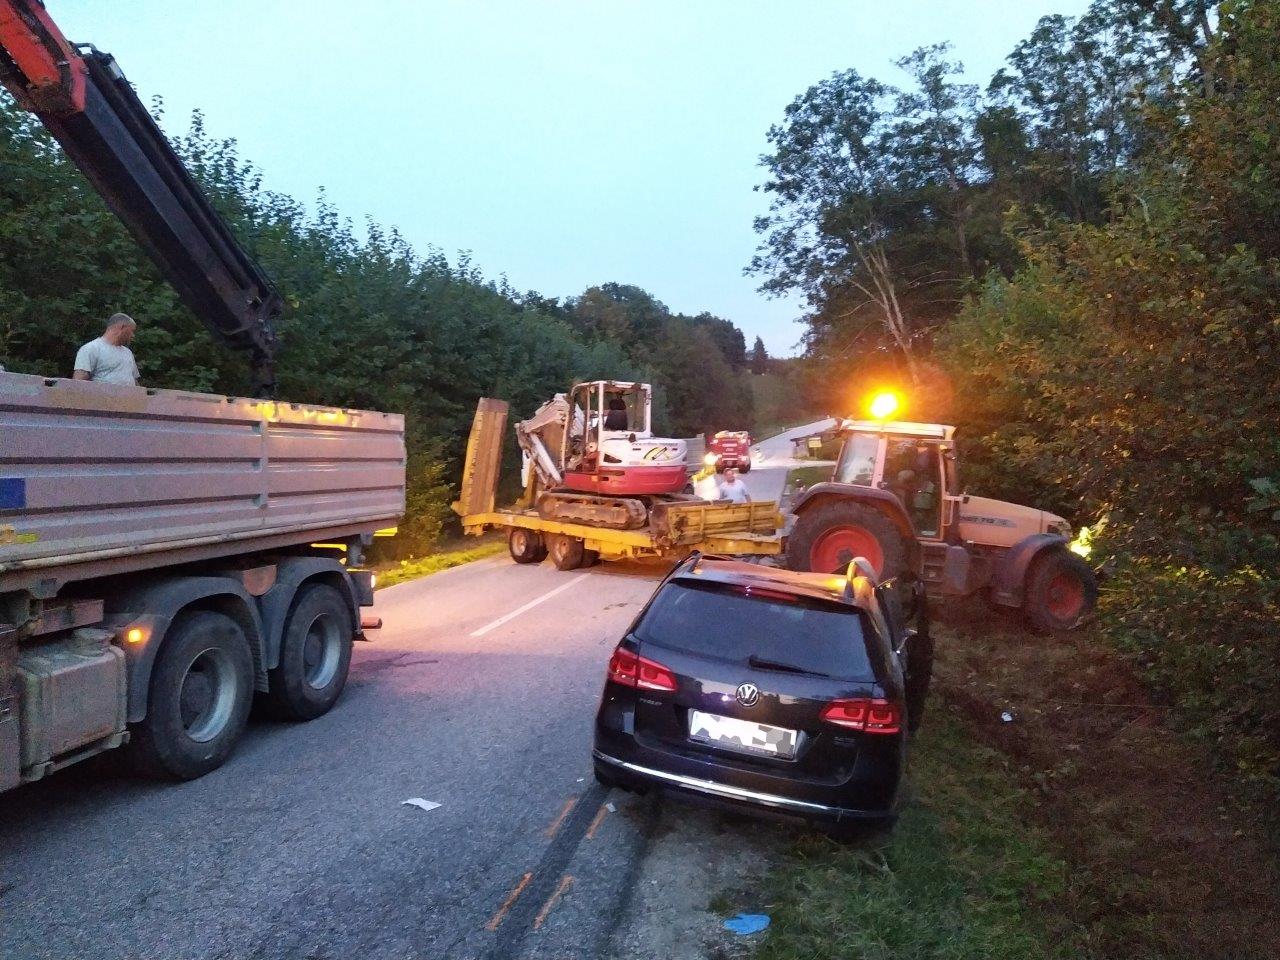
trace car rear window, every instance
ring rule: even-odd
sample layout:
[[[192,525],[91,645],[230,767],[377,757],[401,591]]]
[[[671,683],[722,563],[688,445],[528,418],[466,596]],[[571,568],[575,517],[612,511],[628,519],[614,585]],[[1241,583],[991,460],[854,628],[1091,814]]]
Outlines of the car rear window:
[[[743,588],[717,583],[695,583],[679,580],[668,583],[657,595],[632,633],[640,642],[722,659],[744,662],[752,656],[831,676],[852,679],[870,679],[874,675],[866,653],[861,612],[856,608],[800,597],[762,596],[758,590],[748,594]]]

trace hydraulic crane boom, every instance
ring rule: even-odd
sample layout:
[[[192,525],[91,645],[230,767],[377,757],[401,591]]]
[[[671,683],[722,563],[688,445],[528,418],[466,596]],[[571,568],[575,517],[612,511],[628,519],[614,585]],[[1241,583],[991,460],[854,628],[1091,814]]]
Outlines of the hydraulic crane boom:
[[[0,80],[21,106],[35,114],[147,252],[187,306],[225,346],[249,353],[255,392],[262,397],[274,394],[275,322],[282,310],[282,299],[269,277],[234,237],[228,225],[208,201],[129,84],[113,57],[87,45],[71,45],[38,0],[0,0]]]

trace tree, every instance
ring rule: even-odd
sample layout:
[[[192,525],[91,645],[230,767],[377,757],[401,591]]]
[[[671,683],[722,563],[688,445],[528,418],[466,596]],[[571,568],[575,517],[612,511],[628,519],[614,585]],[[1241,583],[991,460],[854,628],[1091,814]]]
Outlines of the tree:
[[[758,375],[763,375],[769,371],[769,359],[764,342],[760,336],[757,336],[751,353],[751,373]]]
[[[890,115],[894,89],[847,69],[810,88],[786,108],[784,123],[771,127],[767,136],[774,151],[760,159],[769,176],[757,189],[773,195],[768,214],[757,219],[754,227],[764,238],[747,271],[767,277],[760,290],[773,294],[801,292],[810,304],[811,339],[825,332],[855,343],[869,318],[892,340],[914,378],[915,325],[903,305],[903,294],[929,281],[926,276],[899,273],[890,252],[894,234],[889,225],[896,212],[895,170],[891,158]],[[823,343],[827,350],[839,344]]]
[[[978,455],[969,462],[992,491],[1025,495],[1082,521],[1107,518],[1094,548],[1116,560],[1102,611],[1102,629],[1140,664],[1192,731],[1211,740],[1231,771],[1273,798],[1280,794],[1280,644],[1274,626],[1280,618],[1280,450],[1274,438],[1275,400],[1280,388],[1280,172],[1279,63],[1274,55],[1280,20],[1278,0],[1243,0],[1222,8],[1221,22],[1198,62],[1214,64],[1212,85],[1196,67],[1146,116],[1148,148],[1128,167],[1101,223],[1057,221],[1021,227],[1019,238],[1027,262],[1011,279],[993,278],[942,336],[938,358],[955,377],[955,415]]]

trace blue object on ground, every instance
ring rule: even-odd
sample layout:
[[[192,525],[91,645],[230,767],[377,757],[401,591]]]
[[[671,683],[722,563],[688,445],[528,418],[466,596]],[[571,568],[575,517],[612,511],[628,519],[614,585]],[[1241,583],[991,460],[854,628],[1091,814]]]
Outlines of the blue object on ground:
[[[766,929],[770,923],[769,915],[741,913],[735,917],[724,921],[724,927],[731,932],[741,935],[748,935],[757,933]]]

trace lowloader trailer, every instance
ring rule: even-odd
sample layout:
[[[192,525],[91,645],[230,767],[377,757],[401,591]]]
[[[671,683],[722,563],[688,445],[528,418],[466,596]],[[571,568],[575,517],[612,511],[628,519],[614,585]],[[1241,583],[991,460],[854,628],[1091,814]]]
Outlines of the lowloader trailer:
[[[404,509],[403,418],[398,415],[0,373],[0,791],[33,780],[87,757],[126,744],[145,773],[185,780],[205,774],[226,760],[245,725],[255,693],[279,716],[302,720],[320,716],[336,702],[346,682],[353,640],[363,639],[360,608],[373,605],[373,574],[359,568],[363,550],[378,531],[394,526]]]
[[[490,529],[506,529],[511,556],[518,563],[537,563],[549,555],[559,570],[570,570],[604,560],[678,559],[696,549],[708,553],[740,555],[776,555],[781,553],[783,520],[775,502],[729,503],[686,498],[653,503],[645,525],[637,529],[619,529],[546,518],[534,507],[531,489],[512,509],[497,509],[495,503],[509,409],[507,402],[483,397],[479,402],[467,445],[460,498],[453,506],[467,534],[479,535]]]

